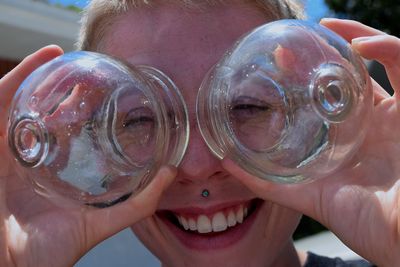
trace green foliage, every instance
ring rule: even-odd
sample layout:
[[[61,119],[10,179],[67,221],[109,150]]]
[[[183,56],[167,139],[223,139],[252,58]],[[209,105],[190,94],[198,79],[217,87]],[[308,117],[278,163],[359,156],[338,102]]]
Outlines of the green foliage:
[[[61,4],[55,4],[55,6],[61,8],[66,9],[71,11],[76,12],[78,13],[82,11],[82,9],[74,5],[69,5],[65,6]]]
[[[399,0],[325,0],[327,6],[331,9],[341,18],[347,18],[356,20],[373,27],[394,35],[400,36],[400,25],[399,21],[400,13],[400,4]]]

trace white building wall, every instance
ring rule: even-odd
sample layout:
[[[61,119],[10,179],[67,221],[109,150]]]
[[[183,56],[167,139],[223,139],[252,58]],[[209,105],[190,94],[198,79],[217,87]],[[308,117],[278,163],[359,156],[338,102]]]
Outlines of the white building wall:
[[[29,0],[0,0],[0,58],[15,60],[20,60],[27,55],[48,44],[55,44],[59,45],[66,51],[70,51],[74,49],[74,44],[78,33],[80,14],[67,10],[60,9],[40,2]]]

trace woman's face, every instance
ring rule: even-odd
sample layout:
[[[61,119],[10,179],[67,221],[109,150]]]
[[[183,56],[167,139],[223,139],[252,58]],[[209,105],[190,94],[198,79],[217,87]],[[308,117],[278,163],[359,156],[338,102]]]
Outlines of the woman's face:
[[[230,6],[214,6],[201,11],[195,10],[190,11],[174,5],[159,5],[155,7],[136,9],[120,16],[108,30],[102,43],[100,51],[123,59],[133,64],[142,64],[156,67],[168,75],[180,89],[188,108],[190,119],[190,140],[186,154],[178,169],[178,174],[173,184],[167,189],[162,197],[156,214],[133,225],[132,229],[142,241],[161,261],[166,266],[296,266],[296,255],[291,242],[291,236],[298,222],[300,216],[295,212],[268,201],[261,201],[221,166],[220,161],[212,155],[201,136],[196,122],[195,105],[198,89],[207,71],[220,59],[223,54],[240,36],[259,25],[268,21],[265,14],[253,4],[230,1]],[[202,192],[206,188],[209,192],[209,197],[203,197]]]

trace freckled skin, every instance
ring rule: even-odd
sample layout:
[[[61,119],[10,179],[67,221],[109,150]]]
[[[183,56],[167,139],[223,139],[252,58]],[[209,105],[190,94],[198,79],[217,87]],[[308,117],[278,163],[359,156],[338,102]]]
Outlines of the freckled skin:
[[[181,91],[189,110],[191,134],[187,152],[178,170],[176,181],[164,192],[158,210],[171,210],[190,207],[200,207],[205,208],[224,203],[246,201],[257,197],[223,168],[220,161],[211,154],[201,136],[195,120],[195,105],[198,89],[206,73],[221,57],[226,50],[231,47],[236,40],[252,29],[268,21],[264,13],[255,6],[238,1],[226,6],[218,6],[207,8],[203,11],[194,11],[171,5],[161,5],[147,9],[136,9],[118,17],[106,33],[100,51],[120,58],[132,64],[142,64],[156,67],[168,75],[176,84]],[[301,216],[294,211],[266,201],[262,206],[252,227],[239,242],[223,249],[203,251],[186,248],[155,214],[133,225],[132,229],[148,248],[160,259],[164,266],[301,266],[291,240],[291,236]],[[201,191],[206,187],[209,191],[209,196],[204,198]]]

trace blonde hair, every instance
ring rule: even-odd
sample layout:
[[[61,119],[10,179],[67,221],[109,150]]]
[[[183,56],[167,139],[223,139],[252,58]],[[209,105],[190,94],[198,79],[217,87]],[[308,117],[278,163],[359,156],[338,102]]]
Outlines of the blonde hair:
[[[84,11],[81,21],[81,26],[79,36],[76,45],[77,49],[82,50],[96,50],[106,31],[110,25],[114,22],[114,18],[119,15],[124,13],[133,8],[139,8],[145,6],[149,6],[156,5],[156,0],[91,0],[91,1]],[[290,18],[297,19],[304,19],[304,12],[302,4],[298,1],[294,0],[249,0],[250,2],[254,2],[256,4],[266,12],[266,16],[274,20]],[[205,6],[214,6],[220,4],[228,4],[223,0],[208,0],[204,1],[186,0],[170,0],[170,2],[176,3],[191,9],[200,9]]]

